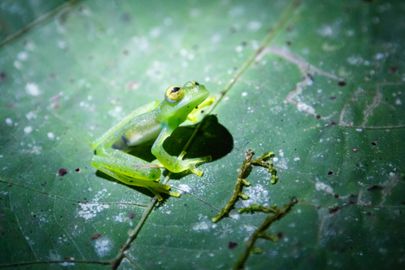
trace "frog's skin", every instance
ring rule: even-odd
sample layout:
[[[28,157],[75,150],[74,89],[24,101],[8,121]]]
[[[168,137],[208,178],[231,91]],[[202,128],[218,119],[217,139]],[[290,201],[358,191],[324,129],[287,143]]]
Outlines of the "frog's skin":
[[[195,119],[194,114],[203,107],[213,103],[207,99],[209,93],[204,86],[192,80],[181,87],[177,86],[170,86],[165,93],[165,99],[161,102],[153,102],[139,108],[131,113],[92,144],[94,155],[91,163],[93,167],[123,183],[130,185],[147,188],[160,199],[162,193],[176,197],[180,197],[180,193],[171,191],[169,185],[159,183],[162,167],[175,173],[190,171],[198,176],[202,176],[202,171],[197,169],[196,165],[209,160],[209,157],[197,158],[182,160],[184,154],[179,157],[172,156],[166,152],[163,146],[164,141],[170,136],[175,129],[187,119],[191,120]],[[150,152],[158,159],[151,163],[129,154],[127,152],[131,146],[135,146],[153,140],[154,142]]]

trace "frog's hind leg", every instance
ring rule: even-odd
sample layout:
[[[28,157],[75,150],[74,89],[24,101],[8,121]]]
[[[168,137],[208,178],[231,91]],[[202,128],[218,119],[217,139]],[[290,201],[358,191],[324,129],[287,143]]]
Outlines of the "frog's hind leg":
[[[98,152],[98,155],[93,156],[92,162],[92,166],[96,168],[103,167],[108,170],[115,172],[119,174],[128,176],[132,178],[141,179],[147,181],[158,181],[161,173],[160,168],[155,165],[148,162],[137,157],[124,152],[119,150],[111,149],[103,150]]]
[[[161,199],[160,193],[164,193],[175,197],[179,197],[181,193],[170,191],[171,187],[168,185],[162,184],[158,182],[161,173],[159,168],[157,168],[155,164],[151,164],[141,159],[118,150],[107,150],[100,156],[93,156],[92,162],[92,166],[104,173],[128,185],[142,187],[146,188]]]
[[[162,184],[152,181],[151,182],[146,184],[144,180],[137,179],[118,174],[108,170],[102,167],[101,166],[98,170],[104,173],[125,184],[145,188],[148,190],[157,197],[159,201],[163,200],[161,194],[167,194],[174,197],[179,197],[180,195],[179,193],[170,191],[170,186]]]

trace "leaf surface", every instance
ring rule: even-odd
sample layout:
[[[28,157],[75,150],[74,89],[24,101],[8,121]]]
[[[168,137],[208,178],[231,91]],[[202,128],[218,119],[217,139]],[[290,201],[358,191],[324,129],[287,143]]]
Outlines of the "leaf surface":
[[[84,269],[107,268],[103,264],[114,258],[151,203],[151,196],[98,176],[90,165],[92,154],[90,143],[132,110],[153,100],[161,100],[166,86],[194,80],[204,83],[212,94],[226,93],[214,111],[223,133],[212,129],[214,138],[226,138],[225,144],[234,148],[213,161],[200,166],[205,176],[186,175],[168,182],[175,188],[185,192],[180,199],[171,198],[151,212],[120,265],[119,269],[230,269],[244,249],[244,242],[266,216],[261,214],[232,215],[216,224],[210,220],[226,203],[231,193],[246,150],[251,148],[259,155],[270,150],[275,151],[280,182],[271,186],[264,170],[254,169],[248,179],[252,185],[244,190],[251,198],[247,201],[239,201],[236,206],[242,207],[252,203],[284,205],[294,195],[300,202],[282,219],[268,230],[282,237],[278,242],[258,241],[262,254],[252,254],[247,261],[248,269],[337,268],[403,268],[405,263],[403,246],[405,221],[402,217],[404,185],[404,47],[404,4],[400,1],[305,1],[293,7],[286,1],[234,1],[206,2],[187,1],[180,5],[175,1],[85,1],[64,6],[49,19],[0,47],[0,267],[11,265],[25,269],[24,263],[35,269],[70,267]],[[0,36],[4,39],[19,30],[10,28]],[[2,19],[17,27],[16,21],[11,15]],[[13,9],[9,6],[1,12],[11,14]],[[37,18],[45,12],[37,11]]]

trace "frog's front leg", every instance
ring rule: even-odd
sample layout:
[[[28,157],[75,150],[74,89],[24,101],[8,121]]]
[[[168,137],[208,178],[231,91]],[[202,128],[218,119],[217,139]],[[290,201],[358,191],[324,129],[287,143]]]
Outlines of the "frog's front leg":
[[[173,156],[166,152],[163,146],[164,141],[171,135],[174,129],[167,126],[165,126],[161,131],[158,137],[154,143],[152,147],[152,153],[163,166],[167,169],[172,172],[177,173],[183,172],[188,170],[197,175],[202,177],[203,172],[197,169],[195,165],[206,162],[211,160],[211,157],[194,158],[190,159],[182,160],[183,155],[179,157]]]
[[[215,101],[219,99],[219,97],[217,96],[209,96],[200,104],[190,112],[187,116],[187,120],[194,124],[201,121],[203,119],[206,114],[206,112],[211,110],[211,108],[215,102]]]
[[[98,148],[97,155],[93,156],[92,162],[92,166],[96,168],[100,171],[128,185],[136,186],[145,188],[149,190],[160,199],[162,193],[170,195],[170,196],[179,197],[180,193],[170,191],[171,187],[168,185],[162,184],[158,182],[161,173],[159,168],[155,165],[121,151],[113,149],[102,149]]]

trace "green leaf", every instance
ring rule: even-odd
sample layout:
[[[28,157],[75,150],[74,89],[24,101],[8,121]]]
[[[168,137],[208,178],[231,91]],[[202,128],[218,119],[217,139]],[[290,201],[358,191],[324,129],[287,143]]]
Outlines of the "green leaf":
[[[107,269],[125,243],[130,244],[118,269],[231,269],[245,248],[245,242],[265,218],[266,214],[239,214],[235,208],[230,216],[213,225],[211,219],[230,198],[237,174],[247,149],[253,149],[258,155],[273,150],[279,182],[271,186],[266,168],[254,168],[248,178],[251,185],[243,190],[250,199],[238,202],[236,208],[246,207],[254,203],[270,206],[286,204],[293,196],[299,201],[284,218],[271,225],[266,233],[280,237],[278,242],[259,240],[254,245],[264,253],[250,255],[245,265],[250,269],[328,268],[333,269],[359,268],[363,269],[404,268],[405,221],[402,217],[404,186],[404,96],[405,42],[403,17],[405,6],[401,1],[301,1],[280,1],[154,1],[89,1],[46,4],[40,1],[15,6],[6,1],[1,5],[0,97],[0,267],[43,269],[59,269],[62,265],[79,269]],[[173,176],[169,184],[185,193],[179,199],[169,198],[159,206],[149,195],[97,175],[90,165],[92,154],[90,143],[132,110],[153,100],[162,100],[165,87],[195,79],[222,97],[212,113],[217,116],[195,139],[194,149],[204,148],[204,138],[214,138],[206,148],[220,148],[216,141],[222,138],[224,146],[213,161],[202,165],[203,177],[188,175]],[[173,152],[179,153],[184,136],[170,142]],[[38,10],[29,15],[23,10]],[[182,134],[191,134],[187,127]]]

